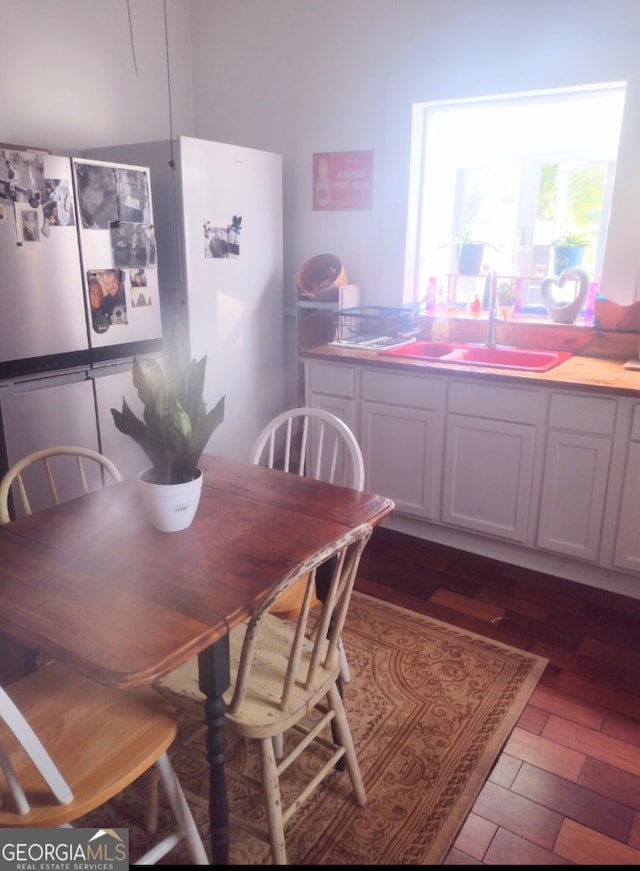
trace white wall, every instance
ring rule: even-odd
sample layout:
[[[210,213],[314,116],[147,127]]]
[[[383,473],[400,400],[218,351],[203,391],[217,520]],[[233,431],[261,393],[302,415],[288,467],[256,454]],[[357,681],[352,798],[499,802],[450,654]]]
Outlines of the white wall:
[[[104,144],[168,138],[170,128],[163,0],[130,0],[134,48],[132,52],[126,0],[0,0],[0,26],[2,34],[0,89],[0,142],[44,147],[56,153],[69,154]],[[174,133],[191,134],[193,130],[191,91],[189,3],[183,0],[167,0]]]
[[[411,100],[448,99],[636,77],[640,71],[640,0],[378,0],[192,0],[194,94],[196,135],[282,151],[285,170],[285,274],[291,301],[295,271],[311,256],[328,251],[342,258],[350,280],[361,285],[368,302],[398,303],[402,290],[409,158]],[[369,212],[312,212],[311,162],[314,151],[374,150],[373,210]],[[639,189],[638,168],[632,167]],[[225,85],[212,90],[211,82]]]
[[[337,0],[167,0],[173,97],[173,135],[191,135],[281,152],[284,156],[285,262],[288,302],[295,301],[293,277],[299,266],[316,253],[331,252],[343,259],[350,280],[361,285],[367,302],[397,303],[402,288],[407,195],[411,101],[463,97],[608,80],[637,79],[640,72],[640,0]],[[0,80],[0,141],[42,145],[63,153],[76,153],[88,147],[169,138],[169,121],[162,0],[130,0],[139,73],[134,73],[125,0],[29,0],[25,4],[0,0],[3,26],[2,73]],[[312,212],[311,165],[314,151],[374,150],[373,206],[372,211]],[[628,158],[633,178],[626,183],[628,209],[635,210],[640,169],[631,153]],[[639,272],[636,253],[627,266]],[[612,289],[633,295],[634,288]]]

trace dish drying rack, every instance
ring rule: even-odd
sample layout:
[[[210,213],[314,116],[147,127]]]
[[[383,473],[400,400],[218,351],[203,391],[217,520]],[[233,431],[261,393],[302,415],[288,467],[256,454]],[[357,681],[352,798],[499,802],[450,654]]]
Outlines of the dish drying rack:
[[[379,350],[403,345],[414,340],[420,331],[420,321],[416,316],[415,310],[401,307],[365,306],[338,310],[333,313],[336,325],[336,339],[328,344],[342,347]]]

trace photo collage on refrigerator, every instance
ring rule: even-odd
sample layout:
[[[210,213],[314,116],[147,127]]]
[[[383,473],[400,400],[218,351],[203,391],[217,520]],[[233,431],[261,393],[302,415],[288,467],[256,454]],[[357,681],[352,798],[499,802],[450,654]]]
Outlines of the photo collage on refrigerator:
[[[75,167],[80,228],[85,241],[84,252],[95,259],[85,262],[87,293],[92,328],[97,333],[104,333],[113,327],[122,328],[132,324],[132,311],[158,305],[156,243],[152,216],[148,172],[143,169],[75,161]],[[91,236],[96,244],[91,244]]]
[[[234,259],[240,256],[240,235],[242,228],[242,216],[234,214],[230,221],[214,220],[207,219],[203,222],[204,238],[204,257],[217,259],[226,258]]]
[[[45,173],[45,153],[0,148],[0,224],[11,224],[15,230],[17,246],[30,248],[44,244],[53,227],[74,227],[76,222],[71,178],[46,178]]]

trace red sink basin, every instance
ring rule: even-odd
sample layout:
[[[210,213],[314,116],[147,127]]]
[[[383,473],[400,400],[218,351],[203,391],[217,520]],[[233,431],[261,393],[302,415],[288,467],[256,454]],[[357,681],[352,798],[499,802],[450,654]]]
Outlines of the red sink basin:
[[[507,346],[497,346],[487,347],[483,345],[462,344],[419,340],[409,344],[387,350],[380,350],[380,355],[453,363],[467,366],[494,367],[528,371],[544,372],[553,368],[571,357],[571,352],[561,351],[526,349]]]

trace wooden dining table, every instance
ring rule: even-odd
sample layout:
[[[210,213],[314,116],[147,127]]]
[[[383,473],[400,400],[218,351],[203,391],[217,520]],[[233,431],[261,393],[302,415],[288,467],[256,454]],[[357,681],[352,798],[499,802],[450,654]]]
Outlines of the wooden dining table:
[[[228,632],[251,615],[256,605],[291,568],[347,530],[366,521],[376,527],[394,512],[394,502],[383,496],[342,487],[216,455],[204,455],[201,464],[205,476],[196,519],[188,529],[170,534],[155,531],[146,517],[135,480],[116,484],[0,527],[0,629],[27,647],[65,662],[96,681],[119,687],[147,686],[197,655],[207,734],[207,753],[210,770],[209,812],[212,864],[229,864],[228,809],[224,770],[225,746],[223,694],[230,685]]]

